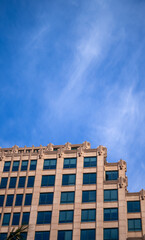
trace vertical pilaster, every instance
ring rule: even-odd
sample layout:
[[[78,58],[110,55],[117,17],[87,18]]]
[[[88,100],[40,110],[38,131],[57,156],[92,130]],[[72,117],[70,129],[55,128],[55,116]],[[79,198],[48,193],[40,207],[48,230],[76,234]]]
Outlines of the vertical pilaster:
[[[143,239],[145,239],[145,190],[142,189],[140,193],[141,195],[140,206],[141,204],[141,212],[142,226],[142,233],[144,237]]]

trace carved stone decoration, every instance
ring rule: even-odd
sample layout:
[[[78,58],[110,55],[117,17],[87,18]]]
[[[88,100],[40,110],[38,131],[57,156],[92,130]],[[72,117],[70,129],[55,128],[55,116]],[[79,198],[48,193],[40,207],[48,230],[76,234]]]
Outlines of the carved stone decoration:
[[[141,200],[145,200],[145,190],[143,188],[140,192],[140,196]]]
[[[79,157],[82,156],[82,155],[84,151],[83,152],[83,147],[80,146],[77,150],[78,155]]]
[[[128,184],[128,182],[127,177],[124,178],[122,177],[119,178],[119,184],[118,182],[119,188],[126,188]]]
[[[127,170],[126,163],[124,160],[120,159],[119,163],[118,161],[118,166],[120,170],[125,169],[125,172]]]
[[[12,148],[12,152],[14,153],[18,153],[18,151],[19,147],[16,145],[15,144]]]
[[[91,144],[89,142],[85,141],[84,143],[83,141],[83,149],[90,149],[91,148]]]
[[[39,159],[43,158],[43,148],[41,147],[38,152],[39,154]]]
[[[59,148],[57,151],[59,159],[60,158],[62,157],[64,153],[64,149],[63,148]]]
[[[65,145],[64,149],[67,150],[71,150],[71,143],[67,142]]]
[[[55,146],[51,143],[49,143],[46,148],[46,151],[53,151],[53,146]]]
[[[98,147],[97,148],[97,154],[100,155],[104,155],[102,156],[107,157],[107,148],[101,145]]]

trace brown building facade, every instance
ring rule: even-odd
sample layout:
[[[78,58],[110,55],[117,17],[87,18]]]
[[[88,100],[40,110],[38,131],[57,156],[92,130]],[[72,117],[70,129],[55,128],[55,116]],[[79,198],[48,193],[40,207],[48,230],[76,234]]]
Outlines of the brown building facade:
[[[4,239],[13,227],[17,227],[22,225],[29,225],[28,231],[23,234],[24,239],[31,240],[127,240],[138,240],[145,239],[145,190],[135,193],[128,193],[127,188],[126,163],[123,159],[115,163],[109,163],[106,161],[107,151],[106,147],[100,146],[95,149],[91,149],[90,143],[85,142],[82,144],[77,144],[73,145],[69,143],[62,145],[57,145],[49,144],[45,147],[28,147],[20,148],[17,146],[10,148],[0,148],[0,240]]]

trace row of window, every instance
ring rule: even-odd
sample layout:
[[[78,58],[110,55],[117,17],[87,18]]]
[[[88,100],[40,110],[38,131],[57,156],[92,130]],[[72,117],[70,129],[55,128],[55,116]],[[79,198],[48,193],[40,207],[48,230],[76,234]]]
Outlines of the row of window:
[[[31,205],[32,199],[32,194],[30,193],[26,193],[28,194],[25,194],[24,206],[26,206]],[[6,205],[4,206],[11,206],[13,205],[14,195],[15,194],[9,194],[8,196],[7,194]],[[23,194],[18,194],[16,195],[15,206],[21,206],[22,204],[23,198]],[[4,199],[5,195],[0,195],[0,207],[2,207],[4,202]]]
[[[30,212],[23,212],[21,225],[28,225],[29,221]],[[9,226],[10,219],[11,215],[11,213],[4,213],[2,224],[2,226]],[[16,212],[18,213],[13,213],[12,224],[13,225],[19,225],[20,219],[20,213]]]
[[[18,188],[23,188],[25,187],[26,177],[24,176],[20,176],[19,179],[18,184]],[[34,187],[35,176],[28,176],[28,180],[27,185],[28,188],[33,187]],[[10,177],[9,188],[14,188],[16,187],[17,177]],[[8,179],[7,177],[3,177],[2,179],[1,177],[1,182],[0,187],[1,189],[5,189],[7,186]]]
[[[43,169],[56,169],[57,159],[45,159],[44,162]],[[84,167],[96,167],[97,163],[97,158],[95,157],[85,157],[84,160]],[[77,158],[64,158],[64,168],[76,168]],[[21,171],[27,171],[28,167],[28,160],[22,160],[21,169]],[[6,161],[3,170],[3,172],[7,172],[10,171],[11,163],[11,161]],[[20,161],[13,161],[12,171],[18,171],[19,169]],[[29,171],[30,170],[36,170],[37,162],[37,160],[31,160],[30,167]]]

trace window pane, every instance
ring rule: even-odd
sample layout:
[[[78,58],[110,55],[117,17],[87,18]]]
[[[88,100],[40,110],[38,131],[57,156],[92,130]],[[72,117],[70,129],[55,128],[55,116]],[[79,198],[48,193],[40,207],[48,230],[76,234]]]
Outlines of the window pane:
[[[37,160],[31,160],[30,166],[30,170],[36,170],[37,162]]]
[[[53,193],[40,193],[39,205],[44,205],[53,204]]]
[[[3,226],[8,226],[9,225],[10,217],[10,213],[5,213],[3,219],[2,227]]]
[[[6,206],[12,206],[13,205],[13,201],[14,195],[7,195]]]
[[[9,160],[7,163],[6,161],[4,167],[3,172],[8,172],[10,169],[11,162]]]
[[[75,158],[65,158],[64,161],[64,168],[76,168],[76,163],[77,159]]]
[[[104,221],[117,221],[118,219],[118,209],[116,208],[107,208],[109,209],[104,209]]]
[[[13,216],[12,225],[19,225],[20,213],[13,213]]]
[[[61,201],[62,205],[64,203],[74,203],[74,192],[62,192],[61,195]]]
[[[44,162],[43,170],[44,168],[44,170],[47,169],[56,169],[56,159],[45,159]]]
[[[117,180],[118,178],[118,171],[106,171],[106,181],[111,180]]]
[[[127,204],[127,209],[129,213],[134,212],[140,212],[140,201],[128,201]]]
[[[84,222],[91,222],[96,221],[96,210],[94,209],[84,209],[86,210],[82,210],[81,217],[81,221]]]
[[[4,199],[5,195],[0,195],[0,207],[3,207]]]
[[[72,230],[59,230],[58,232],[58,236],[57,240],[72,240]]]
[[[27,187],[34,187],[34,184],[35,176],[29,176],[28,179]]]
[[[19,167],[19,161],[14,161],[13,164],[12,171],[18,171]]]
[[[66,210],[64,211],[60,211],[59,218],[59,223],[69,223],[73,222],[73,210]]]
[[[63,177],[62,181],[62,185],[75,185],[75,179],[76,175],[74,174],[64,174]]]
[[[84,173],[83,176],[83,184],[96,184],[96,173]]]
[[[45,231],[43,232],[35,232],[35,240],[49,240],[50,231],[49,233],[49,231]]]
[[[142,230],[141,223],[141,219],[128,219],[128,231],[141,231]]]
[[[26,240],[27,238],[27,232],[23,232],[22,234],[21,232],[22,240]]]
[[[2,178],[1,177],[1,182],[0,186],[1,190],[2,188],[6,188],[7,186],[7,184],[8,178],[6,177]]]
[[[9,188],[15,188],[16,187],[16,183],[17,179],[16,177],[11,177],[10,179]]]
[[[114,190],[104,190],[104,201],[118,201],[118,190],[116,189],[112,189]]]
[[[22,225],[28,225],[29,223],[29,219],[30,213],[28,212],[24,212],[23,214],[22,221]]]
[[[26,177],[19,177],[19,179],[18,188],[22,188],[25,187],[25,183]]]
[[[97,158],[95,157],[84,157],[84,167],[96,167],[97,165]]]
[[[119,239],[118,232],[118,228],[109,228],[107,229],[108,228],[104,229],[104,240],[118,240]]]
[[[96,191],[92,190],[94,191],[83,191],[82,194],[82,202],[96,202]]]
[[[25,201],[24,205],[26,206],[27,205],[31,205],[32,198],[32,194],[26,194],[25,199]]]
[[[6,240],[7,237],[7,233],[0,233],[0,240]]]
[[[23,194],[17,194],[16,197],[15,206],[21,206],[22,204]]]
[[[27,171],[28,164],[28,160],[23,160],[22,163],[21,167],[21,171]]]
[[[45,175],[41,177],[43,178],[42,179],[41,186],[54,186],[55,182],[55,175]]]
[[[95,229],[85,229],[81,230],[81,240],[85,240],[83,239],[88,240],[95,240]]]
[[[51,211],[46,211],[48,212],[38,212],[37,219],[37,224],[50,224],[51,222]]]

